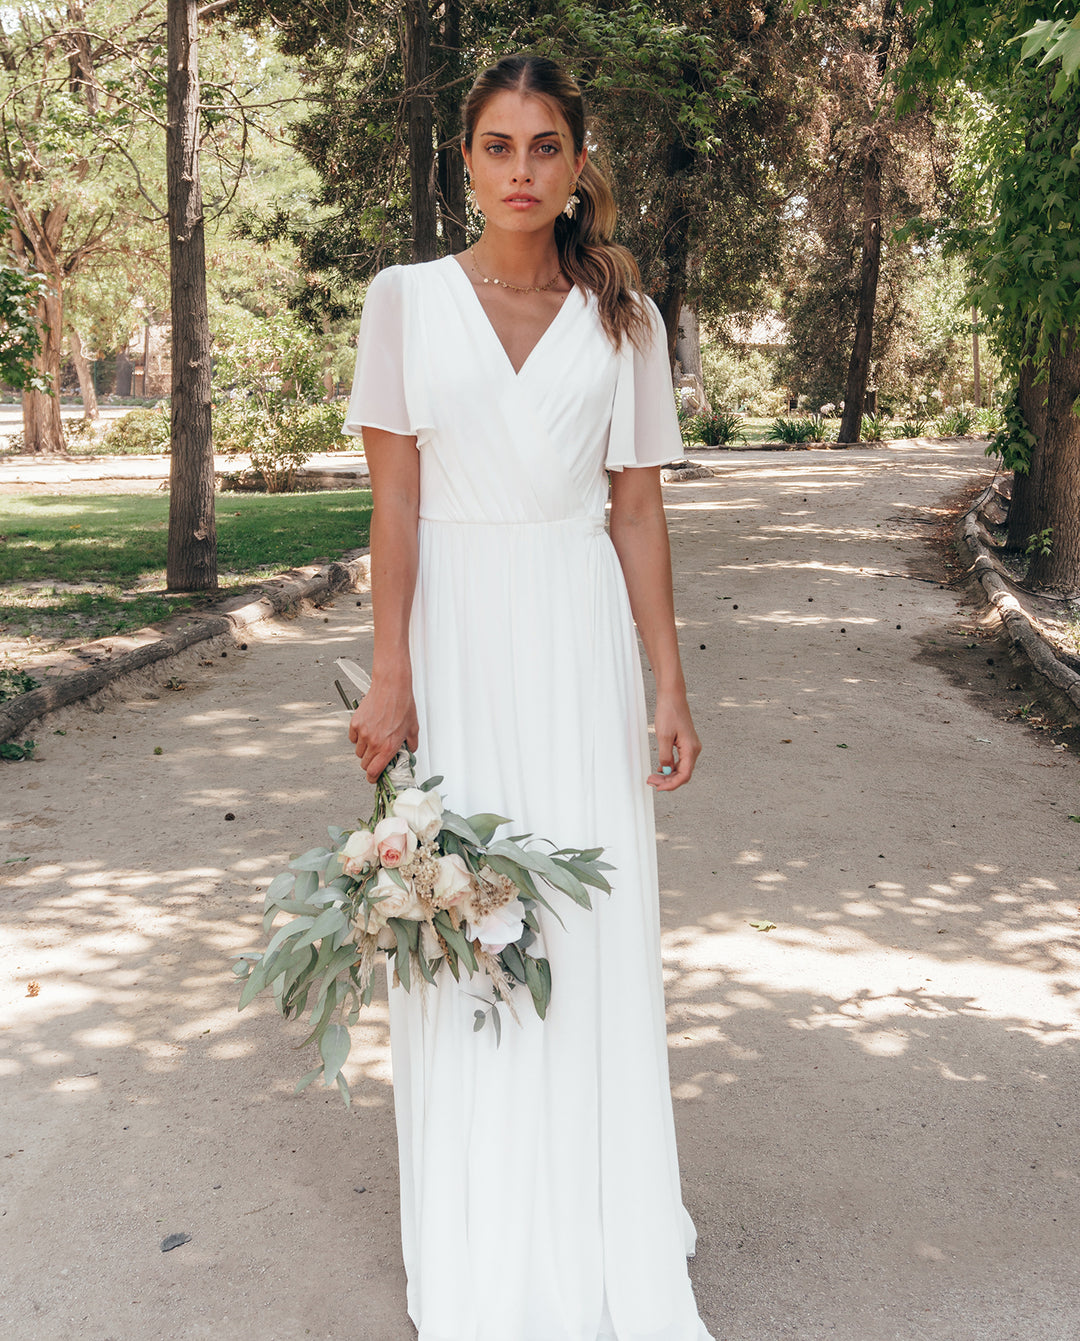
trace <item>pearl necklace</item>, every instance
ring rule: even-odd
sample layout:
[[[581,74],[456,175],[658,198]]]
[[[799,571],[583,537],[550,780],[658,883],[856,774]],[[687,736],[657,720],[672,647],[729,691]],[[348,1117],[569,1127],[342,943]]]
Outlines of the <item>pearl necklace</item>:
[[[489,284],[504,288],[517,293],[537,293],[549,290],[557,283],[562,273],[561,269],[557,270],[555,274],[547,283],[537,286],[518,286],[503,280],[485,275],[481,270],[476,260],[474,249],[470,248],[469,253],[473,268],[475,272],[485,285]]]

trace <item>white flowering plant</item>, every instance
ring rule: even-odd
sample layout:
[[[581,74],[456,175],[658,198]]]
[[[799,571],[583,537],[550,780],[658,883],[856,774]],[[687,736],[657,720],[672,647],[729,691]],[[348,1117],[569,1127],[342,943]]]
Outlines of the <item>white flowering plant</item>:
[[[538,905],[558,916],[547,895],[559,891],[586,909],[592,907],[590,889],[611,892],[601,848],[561,848],[527,834],[495,838],[507,818],[490,812],[463,817],[443,807],[437,776],[415,785],[415,757],[404,748],[377,779],[373,816],[353,829],[328,826],[328,842],[296,857],[271,882],[264,899],[263,933],[270,938],[265,950],[240,954],[232,970],[243,981],[239,1010],[269,990],[284,1018],[299,1018],[310,1008],[310,1032],[300,1046],[316,1043],[321,1061],[296,1084],[297,1092],[320,1077],[326,1086],[336,1083],[347,1105],[351,1097],[342,1070],[350,1050],[349,1027],[373,998],[375,967],[382,951],[393,961],[395,983],[410,991],[433,987],[440,972],[488,980],[475,1015],[475,1031],[492,1022],[497,1042],[501,1041],[501,1005],[517,1021],[517,1005],[528,999],[542,1020],[550,1002],[552,985],[549,961],[539,953]],[[370,682],[361,668],[344,659],[336,664],[365,692]],[[336,685],[351,712],[357,705]],[[274,928],[283,912],[289,920]]]

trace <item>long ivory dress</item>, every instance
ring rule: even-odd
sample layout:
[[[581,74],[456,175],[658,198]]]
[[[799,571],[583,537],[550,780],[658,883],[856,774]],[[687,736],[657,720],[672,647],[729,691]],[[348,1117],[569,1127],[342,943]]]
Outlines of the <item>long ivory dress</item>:
[[[369,426],[416,437],[420,458],[419,572],[409,633],[420,731],[418,777],[442,774],[445,803],[462,814],[491,810],[513,818],[515,827],[569,845],[606,847],[614,893],[597,895],[592,913],[552,894],[566,928],[545,914],[541,930],[554,981],[548,1019],[539,1022],[524,991],[518,1027],[505,1015],[500,1047],[491,1028],[473,1033],[480,980],[443,978],[426,996],[391,988],[390,1015],[408,1310],[422,1341],[709,1341],[697,1314],[686,1267],[695,1232],[681,1199],[667,1061],[649,747],[638,647],[621,568],[605,529],[606,470],[662,464],[681,452],[660,316],[650,305],[655,339],[648,354],[615,350],[602,329],[594,298],[575,288],[516,375],[465,271],[449,258],[380,272],[367,291],[347,433]]]

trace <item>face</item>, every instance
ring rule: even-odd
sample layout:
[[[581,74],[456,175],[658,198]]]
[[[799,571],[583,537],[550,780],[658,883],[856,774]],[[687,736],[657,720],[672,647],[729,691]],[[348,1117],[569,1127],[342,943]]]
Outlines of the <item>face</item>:
[[[563,115],[545,99],[506,90],[491,97],[483,109],[474,130],[471,149],[462,147],[479,207],[489,225],[519,233],[550,228],[566,204],[570,191],[584,164],[586,152],[575,155],[571,132]]]

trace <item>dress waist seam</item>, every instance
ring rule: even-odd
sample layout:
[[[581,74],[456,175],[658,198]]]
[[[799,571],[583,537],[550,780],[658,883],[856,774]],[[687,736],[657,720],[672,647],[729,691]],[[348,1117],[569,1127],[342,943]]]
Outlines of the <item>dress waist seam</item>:
[[[461,520],[429,517],[421,514],[418,521],[430,526],[483,529],[514,529],[552,527],[576,527],[599,534],[605,531],[605,522],[603,517],[583,515],[551,519],[500,521],[470,520]]]

